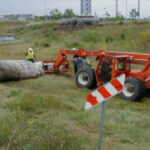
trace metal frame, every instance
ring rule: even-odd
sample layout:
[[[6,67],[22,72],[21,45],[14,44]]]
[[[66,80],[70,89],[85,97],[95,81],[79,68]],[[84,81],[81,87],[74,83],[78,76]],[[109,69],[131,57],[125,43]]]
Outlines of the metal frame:
[[[82,16],[91,16],[91,0],[81,0],[81,13],[80,11],[81,15]]]
[[[150,88],[150,80],[146,80],[150,78],[150,54],[131,53],[125,52],[117,52],[102,50],[97,51],[91,50],[91,51],[83,49],[73,50],[65,50],[61,49],[55,61],[51,60],[52,61],[43,61],[43,67],[45,71],[46,72],[65,71],[69,71],[69,62],[66,55],[69,54],[74,55],[78,55],[79,57],[88,56],[93,56],[98,57],[98,63],[96,69],[95,67],[95,72],[97,83],[98,86],[104,84],[99,78],[100,73],[99,70],[99,66],[104,58],[110,60],[108,59],[112,59],[112,66],[111,79],[112,79],[118,76],[123,73],[127,76],[125,77],[133,77],[138,78],[142,81],[145,82],[145,86],[146,88]],[[128,63],[140,64],[144,64],[144,68],[141,70],[126,69],[126,65],[128,65]],[[118,59],[124,59],[122,60],[126,61],[124,67],[125,67],[123,71],[119,71],[116,67],[117,62],[118,64]],[[48,63],[53,63],[53,67],[52,69],[48,69]]]

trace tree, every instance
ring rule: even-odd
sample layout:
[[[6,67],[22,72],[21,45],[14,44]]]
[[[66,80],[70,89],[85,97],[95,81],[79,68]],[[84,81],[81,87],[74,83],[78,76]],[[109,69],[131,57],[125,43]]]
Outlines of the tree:
[[[54,20],[58,20],[58,19],[62,18],[63,15],[62,14],[58,9],[54,9],[50,11],[50,18]]]
[[[136,11],[135,7],[134,9],[131,9],[130,13],[129,11],[129,15],[131,19],[135,19],[140,15],[138,11]]]
[[[110,21],[123,21],[125,19],[123,15],[120,13],[118,13],[116,17],[110,17],[110,15],[106,10],[105,16],[105,20]]]
[[[66,9],[64,13],[62,15],[61,11],[58,10],[58,9],[54,9],[50,11],[50,19],[55,20],[57,20],[61,18],[71,18],[76,16],[76,13],[75,15],[72,9]]]
[[[114,18],[119,21],[120,21],[125,19],[123,15],[122,14],[118,12],[117,16]]]
[[[110,16],[110,15],[106,10],[105,12],[105,18],[109,18]]]
[[[76,16],[73,11],[72,9],[66,9],[63,15],[64,18],[71,18]]]
[[[34,21],[43,21],[45,17],[43,16],[34,16]]]

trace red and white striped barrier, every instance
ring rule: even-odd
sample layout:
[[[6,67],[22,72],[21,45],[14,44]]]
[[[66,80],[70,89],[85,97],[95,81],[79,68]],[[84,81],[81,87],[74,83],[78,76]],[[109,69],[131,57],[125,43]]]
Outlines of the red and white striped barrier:
[[[118,94],[123,90],[124,86],[125,78],[125,74],[123,74],[121,75],[115,79],[113,79],[113,80],[98,88],[91,93],[87,95],[87,99],[85,107],[86,110],[90,109],[103,102],[109,99]]]

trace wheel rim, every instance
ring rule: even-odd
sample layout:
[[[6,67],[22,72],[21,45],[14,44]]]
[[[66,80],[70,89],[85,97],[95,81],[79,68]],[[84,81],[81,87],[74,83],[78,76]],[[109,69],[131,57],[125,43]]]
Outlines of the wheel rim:
[[[83,72],[79,74],[78,79],[79,83],[85,86],[86,85],[87,85],[89,81],[89,77],[87,73],[85,72]]]
[[[125,83],[123,91],[123,94],[128,97],[132,97],[135,93],[135,86],[131,83]]]

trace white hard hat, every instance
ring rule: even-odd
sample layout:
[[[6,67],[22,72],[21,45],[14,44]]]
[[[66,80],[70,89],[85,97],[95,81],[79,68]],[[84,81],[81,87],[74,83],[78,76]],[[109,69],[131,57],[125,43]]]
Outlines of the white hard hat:
[[[74,50],[78,50],[75,48],[71,49]]]
[[[31,48],[29,48],[29,51],[33,51],[33,49]]]

